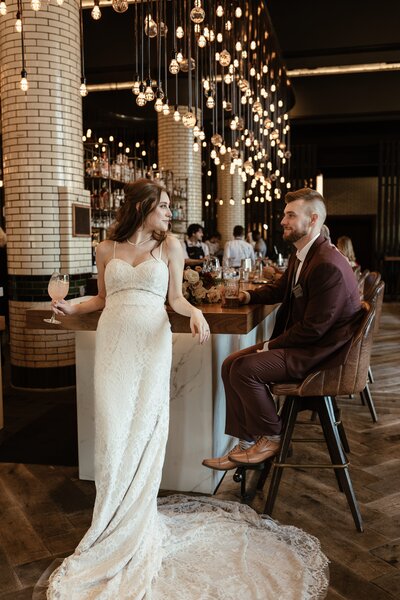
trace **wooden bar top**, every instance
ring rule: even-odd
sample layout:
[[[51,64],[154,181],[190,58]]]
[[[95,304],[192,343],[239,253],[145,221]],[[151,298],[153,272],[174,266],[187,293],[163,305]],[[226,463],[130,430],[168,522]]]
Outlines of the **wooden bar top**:
[[[246,305],[235,308],[225,308],[217,304],[204,304],[197,306],[203,313],[210,327],[211,334],[246,334],[264,320],[272,311],[275,305],[262,305],[258,304]],[[101,311],[81,315],[63,316],[57,315],[57,320],[61,321],[61,325],[44,323],[43,318],[49,318],[51,310],[48,303],[46,307],[26,310],[26,327],[29,329],[52,330],[85,331],[92,331],[96,330]],[[167,307],[168,314],[173,333],[190,333],[189,318],[175,313],[171,308]]]

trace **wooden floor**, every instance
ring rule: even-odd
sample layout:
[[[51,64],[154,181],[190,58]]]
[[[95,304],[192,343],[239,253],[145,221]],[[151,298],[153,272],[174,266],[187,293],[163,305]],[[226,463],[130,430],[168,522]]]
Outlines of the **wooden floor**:
[[[351,475],[364,520],[365,533],[357,533],[343,494],[338,493],[334,476],[330,470],[285,470],[273,517],[284,523],[298,526],[318,537],[330,561],[331,583],[328,600],[386,600],[400,597],[400,321],[400,305],[385,303],[380,332],[373,349],[372,365],[376,383],[371,386],[380,421],[373,425],[366,407],[361,406],[359,399],[340,399],[345,427],[351,446]],[[77,480],[77,469],[72,467],[2,463],[0,467],[0,600],[23,600],[31,598],[33,584],[55,556],[65,556],[71,552],[89,525],[94,498],[94,484]],[[218,492],[218,497],[239,500],[238,487],[229,474]],[[296,447],[296,457],[300,451],[303,460],[314,460],[324,456],[323,445],[316,444],[305,447]],[[261,493],[253,500],[253,506],[261,512],[266,498]]]

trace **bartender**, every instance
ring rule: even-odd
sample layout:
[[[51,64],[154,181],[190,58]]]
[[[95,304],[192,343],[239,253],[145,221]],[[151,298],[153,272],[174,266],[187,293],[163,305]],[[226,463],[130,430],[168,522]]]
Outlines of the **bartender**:
[[[187,239],[182,244],[185,260],[185,266],[193,267],[194,266],[202,265],[205,258],[210,255],[207,245],[202,241],[204,233],[203,227],[199,224],[190,224],[187,230]]]

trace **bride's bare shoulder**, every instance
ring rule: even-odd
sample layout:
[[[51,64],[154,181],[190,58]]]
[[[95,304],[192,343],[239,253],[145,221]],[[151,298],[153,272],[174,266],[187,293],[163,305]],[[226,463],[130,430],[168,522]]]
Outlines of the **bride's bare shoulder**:
[[[106,259],[113,251],[114,246],[114,242],[110,240],[104,240],[97,245],[96,250],[96,256],[99,258]]]
[[[181,251],[181,243],[179,239],[174,235],[175,234],[169,233],[166,237],[164,242],[168,251],[175,252],[179,250]]]

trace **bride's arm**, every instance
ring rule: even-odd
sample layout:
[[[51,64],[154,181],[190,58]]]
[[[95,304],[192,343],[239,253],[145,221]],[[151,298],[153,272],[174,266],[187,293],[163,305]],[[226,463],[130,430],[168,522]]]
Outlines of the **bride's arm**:
[[[169,235],[166,240],[165,244],[167,251],[169,274],[168,299],[169,304],[174,311],[184,316],[190,317],[190,327],[193,338],[198,332],[200,344],[208,340],[210,333],[208,324],[200,310],[193,306],[183,297],[182,288],[184,261],[183,251],[179,242],[175,237]]]
[[[52,309],[57,314],[72,315],[89,313],[104,309],[106,293],[105,289],[104,276],[106,261],[110,256],[110,241],[101,242],[97,247],[96,256],[96,261],[98,273],[97,283],[98,287],[98,294],[92,298],[84,302],[71,304],[70,302],[64,300],[52,303]]]

